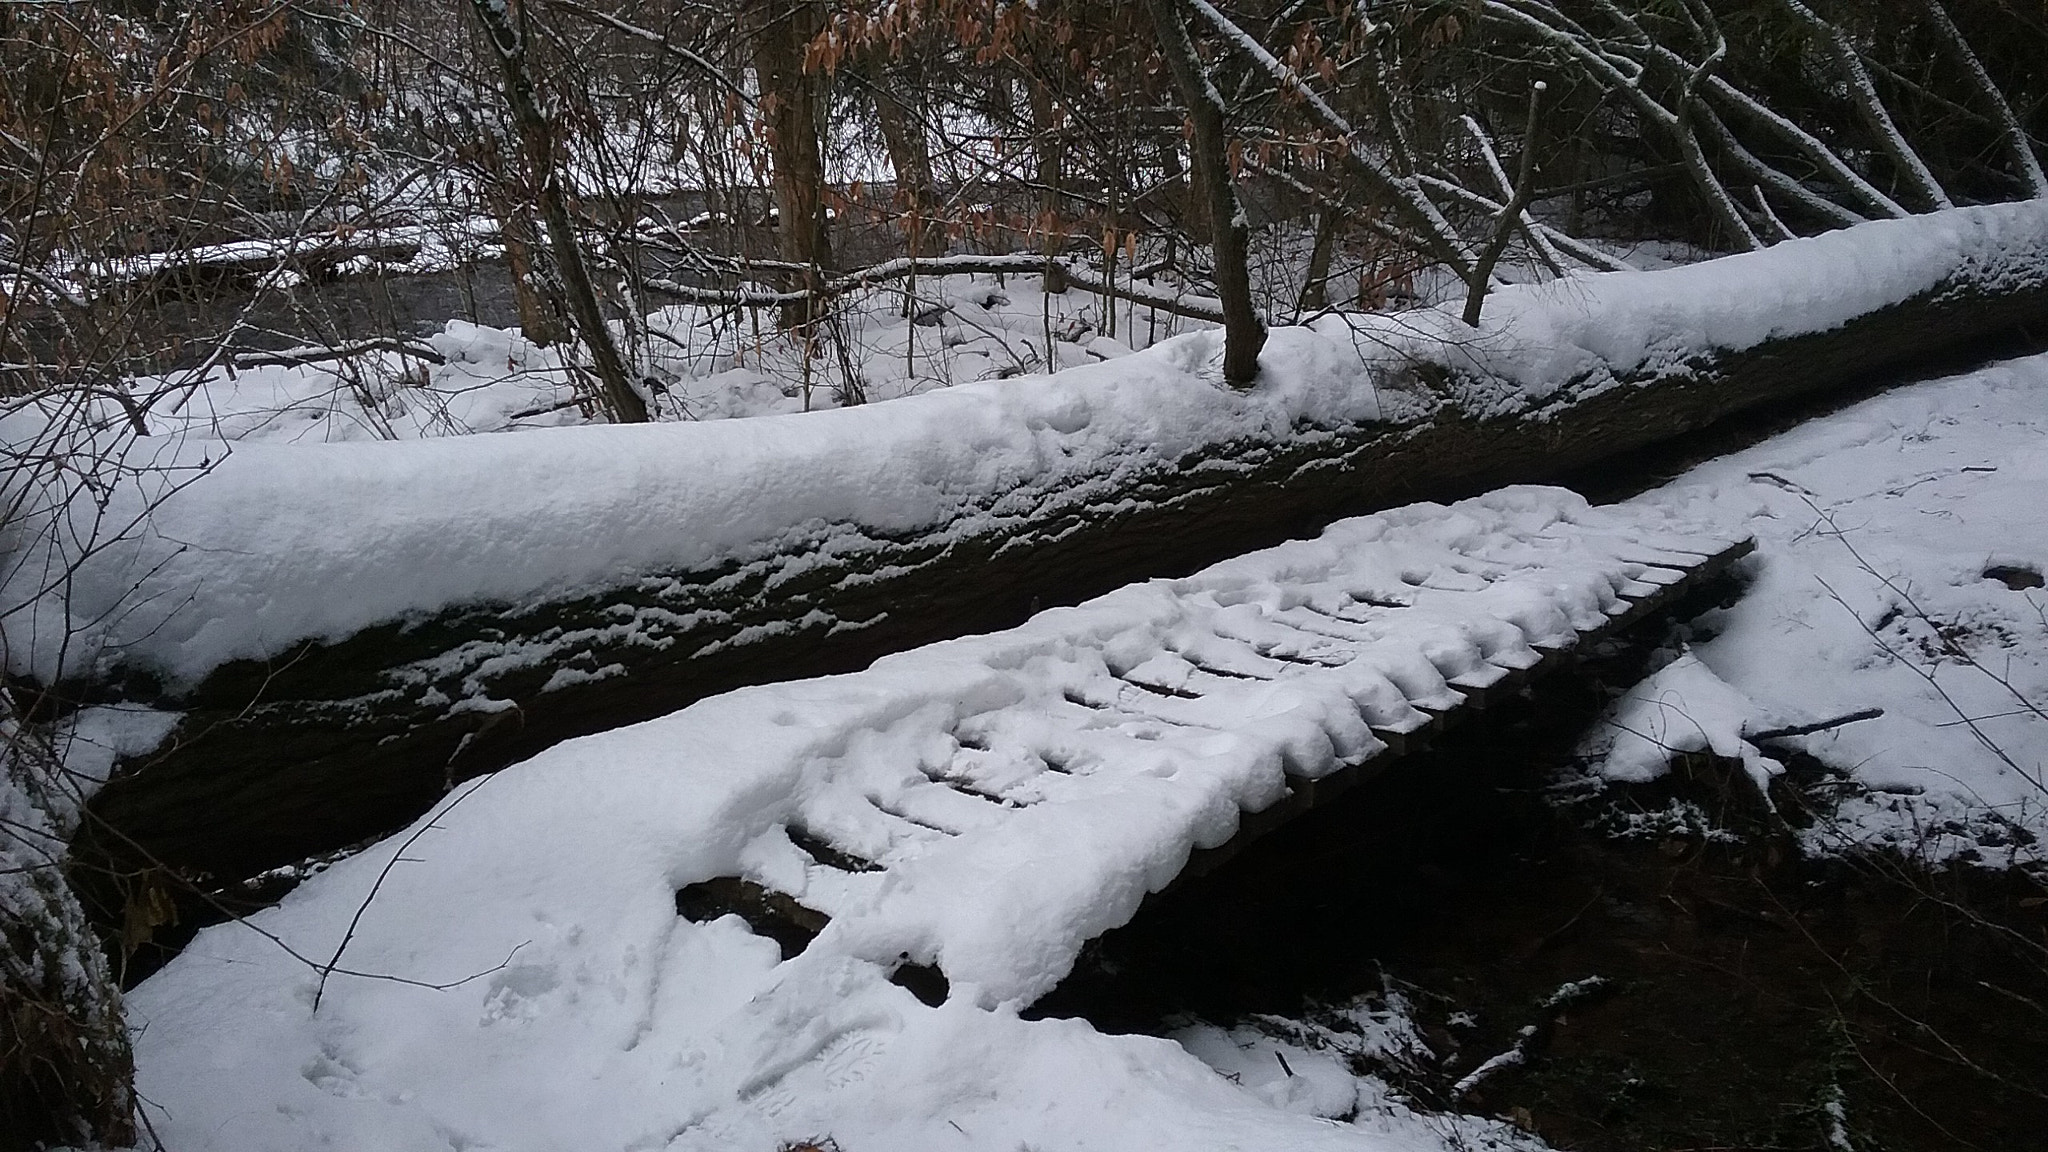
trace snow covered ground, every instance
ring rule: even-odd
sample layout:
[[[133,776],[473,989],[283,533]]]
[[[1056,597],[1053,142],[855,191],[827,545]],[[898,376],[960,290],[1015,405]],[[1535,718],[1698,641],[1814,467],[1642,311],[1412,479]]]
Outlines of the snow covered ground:
[[[2042,516],[2041,488],[2048,479],[2048,357],[2034,357],[1894,391],[1699,468],[1647,500],[1757,536],[1754,581],[1738,605],[1697,622],[1702,635],[1686,653],[1629,695],[1591,749],[1616,779],[1641,779],[1662,769],[1662,745],[1739,755],[1759,774],[1778,770],[1743,735],[1882,708],[1884,716],[1789,741],[1849,776],[1840,815],[1808,835],[1818,849],[1878,839],[1940,860],[1960,855],[1993,864],[2043,859],[2048,839],[2048,676],[2048,517]]]
[[[1555,489],[1516,488],[1448,508],[1424,504],[1336,524],[1320,538],[1241,557],[1185,579],[1136,585],[1008,631],[891,656],[864,673],[741,690],[648,723],[569,743],[454,794],[418,828],[316,876],[277,909],[209,931],[131,997],[146,1095],[164,1109],[157,1126],[174,1148],[760,1148],[827,1133],[848,1150],[1007,1147],[1138,1149],[1262,1147],[1438,1148],[1440,1123],[1386,1103],[1385,1089],[1334,1079],[1303,1108],[1226,1081],[1170,1040],[1099,1035],[1083,1023],[1018,1018],[1070,968],[1083,942],[1126,920],[1200,848],[1222,844],[1249,813],[1387,751],[1378,733],[1411,732],[1460,699],[1592,631],[1730,542],[1654,506],[1609,513]],[[717,877],[745,877],[832,918],[808,948],[789,958],[735,917],[678,918],[676,889]],[[950,981],[950,999],[930,1008],[888,978],[903,963],[938,966]],[[350,971],[327,980],[278,945]],[[1364,1125],[1323,1123],[1331,1102]]]
[[[901,291],[863,292],[811,354],[775,328],[773,312],[682,305],[659,308],[645,318],[645,333],[619,334],[634,351],[656,420],[716,420],[842,408],[849,367],[870,403],[975,381],[1032,375],[1113,359],[1206,324],[1119,299],[1115,305],[1117,336],[1106,335],[1108,309],[1102,296],[1077,289],[1049,296],[1039,290],[1039,276],[927,276],[917,287],[911,316],[903,315]],[[517,331],[453,320],[420,342],[446,360],[442,365],[390,350],[304,365],[275,365],[143,379],[133,386],[144,395],[163,389],[189,400],[153,410],[152,427],[236,441],[300,444],[441,437],[597,422],[559,346],[536,347]]]
[[[1635,255],[1656,272],[1585,275],[1504,286],[1490,299],[1482,336],[1457,323],[1463,286],[1424,275],[1425,309],[1344,315],[1351,339],[1364,349],[1416,353],[1505,378],[1528,393],[1492,398],[1508,405],[1540,400],[1562,382],[1600,367],[1619,370],[1716,349],[1745,348],[1773,335],[1821,330],[1929,287],[1943,274],[1994,259],[2018,265],[2044,250],[2041,204],[2023,203],[1878,222],[1748,254],[1674,267],[1656,250]],[[763,310],[671,305],[646,316],[644,331],[617,331],[648,385],[646,397],[656,420],[711,420],[841,408],[850,377],[866,401],[884,401],[976,381],[1032,376],[1121,357],[1210,324],[1079,289],[1046,295],[1037,275],[926,276],[904,308],[908,282],[853,294],[816,349],[785,337]],[[427,438],[590,423],[598,416],[559,347],[537,348],[517,332],[454,320],[422,340],[445,364],[385,351],[297,366],[274,365],[136,380],[133,392],[173,396],[151,409],[152,429],[239,441],[301,444]],[[1295,289],[1265,290],[1267,314],[1282,314]],[[446,263],[447,247],[426,245],[418,261]]]
[[[1744,734],[1878,706],[1886,715],[1797,741],[1852,781],[1839,819],[1810,833],[1817,849],[1868,840],[1998,862],[2046,825],[2039,770],[2048,757],[2048,601],[2027,576],[2048,564],[2048,533],[2034,503],[2048,471],[2048,356],[1898,389],[1693,471],[1610,517],[1540,490],[1513,490],[1440,514],[1408,509],[1338,525],[1328,535],[1038,617],[1023,629],[902,654],[854,676],[744,690],[633,728],[569,743],[452,797],[414,830],[335,867],[250,924],[215,927],[131,997],[144,1091],[172,1148],[761,1148],[828,1134],[846,1148],[1533,1148],[1531,1139],[1491,1119],[1423,1115],[1345,1059],[1361,1043],[1400,1056],[1403,1020],[1369,1010],[1344,1037],[1196,1026],[1170,1039],[1101,1035],[1079,1021],[1024,1021],[1015,1010],[1064,972],[1081,940],[1122,920],[1195,844],[1213,843],[1284,783],[1372,754],[1371,724],[1398,727],[1402,708],[1486,667],[1514,666],[1646,572],[1597,542],[1619,522],[1757,536],[1748,595],[1700,622],[1694,644],[1621,704],[1615,718],[1669,746],[1716,746],[1772,770]],[[698,924],[674,915],[674,889],[716,875],[748,875],[836,915],[822,936],[789,962],[733,916]],[[951,999],[932,1009],[886,978],[898,961],[939,962],[953,978]],[[825,865],[789,837],[792,825],[885,867],[856,873]],[[1403,597],[1440,614],[1425,628],[1367,635]],[[1622,745],[1606,764],[1619,779],[1656,772],[1663,756]],[[345,949],[316,1009],[319,976],[255,927],[321,964]],[[1422,663],[1387,664],[1389,642],[1428,653]]]

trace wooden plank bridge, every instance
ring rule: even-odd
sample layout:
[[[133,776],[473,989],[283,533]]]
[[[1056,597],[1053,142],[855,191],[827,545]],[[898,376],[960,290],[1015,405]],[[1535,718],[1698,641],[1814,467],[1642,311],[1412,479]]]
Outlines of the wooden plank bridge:
[[[898,956],[895,979],[932,1003],[945,996],[949,976],[1003,984],[985,962],[990,953],[1035,951],[1011,919],[1015,908],[1069,902],[1106,927],[1122,921],[1144,895],[1219,868],[1246,845],[1422,751],[1440,731],[1481,718],[1490,704],[1568,666],[1598,642],[1666,609],[1752,551],[1752,541],[1675,525],[1654,507],[1588,508],[1556,490],[1512,489],[1450,507],[1424,504],[1338,524],[1322,537],[1231,560],[1189,578],[1136,585],[1077,608],[1051,611],[1016,630],[913,652],[841,681],[957,674],[962,691],[948,707],[905,700],[901,719],[843,739],[807,773],[806,799],[760,870],[691,884],[677,894],[678,913],[697,921],[734,913],[793,957],[843,918],[852,951],[873,953],[858,922],[920,923],[928,946]],[[1039,992],[1064,973],[1007,973]],[[989,701],[988,669],[1003,685]]]

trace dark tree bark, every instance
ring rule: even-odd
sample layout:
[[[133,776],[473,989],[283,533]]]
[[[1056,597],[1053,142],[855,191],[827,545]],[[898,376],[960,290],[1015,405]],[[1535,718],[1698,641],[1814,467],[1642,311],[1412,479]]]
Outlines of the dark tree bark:
[[[486,133],[477,150],[477,161],[485,176],[481,182],[484,205],[499,224],[499,234],[523,336],[536,346],[549,347],[568,337],[558,301],[549,293],[536,257],[543,242],[535,231],[532,218],[533,198],[495,135]]]
[[[1212,222],[1216,280],[1225,315],[1224,377],[1234,387],[1247,387],[1257,379],[1259,355],[1266,341],[1266,329],[1254,305],[1248,267],[1249,225],[1231,174],[1222,100],[1211,82],[1173,0],[1147,0],[1165,60],[1188,107],[1192,128],[1193,176],[1202,189]]]
[[[761,109],[765,119],[779,221],[779,237],[783,259],[805,269],[796,275],[807,297],[784,304],[780,314],[784,329],[807,332],[819,316],[821,298],[816,292],[832,262],[823,194],[824,172],[821,144],[822,78],[804,68],[806,49],[822,28],[823,11],[811,0],[757,0],[752,6],[752,54],[762,93]]]
[[[504,94],[515,124],[537,204],[545,226],[548,242],[579,336],[589,350],[607,407],[617,422],[646,422],[650,417],[644,401],[632,387],[590,279],[556,167],[554,127],[541,107],[527,63],[527,39],[514,24],[515,15],[498,0],[472,0],[471,6],[499,62]]]
[[[879,59],[870,58],[866,70],[874,101],[879,129],[896,178],[896,197],[905,214],[904,229],[908,254],[916,258],[932,254],[926,243],[934,197],[930,144],[920,102],[893,83],[888,70]]]
[[[1054,230],[1059,217],[1063,174],[1057,129],[1058,107],[1042,78],[1033,76],[1024,80],[1030,109],[1033,141],[1036,157],[1035,181],[1038,185],[1039,219],[1038,224],[1043,234],[1043,252],[1045,256],[1044,291],[1049,294],[1062,294],[1068,290],[1069,284],[1066,267],[1054,259],[1059,253],[1059,239]]]
[[[500,215],[500,239],[513,289],[523,337],[538,347],[547,347],[559,343],[566,335],[559,316],[543,288],[540,269],[535,260],[538,238],[533,235],[530,222],[513,210]]]
[[[1297,304],[1297,311],[1304,313],[1312,312],[1328,307],[1328,283],[1334,258],[1337,238],[1347,215],[1336,205],[1324,205],[1318,213],[1316,233],[1304,282]]]
[[[1481,317],[1484,299],[1490,288],[1493,272],[1513,236],[1520,228],[1523,214],[1530,202],[1534,188],[1535,160],[1542,97],[1546,86],[1540,81],[1533,86],[1529,102],[1519,171],[1506,203],[1495,217],[1486,246],[1481,252],[1467,282],[1467,298],[1462,318],[1467,327],[1477,327]],[[1491,154],[1492,146],[1482,138],[1482,143]]]

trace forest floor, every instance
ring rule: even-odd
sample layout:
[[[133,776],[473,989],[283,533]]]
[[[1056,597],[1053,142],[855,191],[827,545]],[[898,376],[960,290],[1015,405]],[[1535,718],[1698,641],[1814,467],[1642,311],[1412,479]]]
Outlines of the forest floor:
[[[1172,1037],[1281,1109],[1352,1119],[1397,1084],[1408,1097],[1507,1118],[1561,1148],[1599,1149],[2017,1148],[2037,1146],[2048,1114],[2037,1071],[2048,1062],[2048,873],[2043,866],[2048,640],[2041,575],[2048,545],[2030,490],[2043,478],[2048,358],[2034,357],[1892,391],[1697,468],[1648,498],[1711,506],[1757,533],[1759,551],[1700,613],[1650,648],[1624,651],[1348,801],[1162,901],[1100,941],[1038,1011]],[[1884,715],[1784,741],[1745,735],[1870,710]],[[1501,1064],[1460,1093],[1458,1083],[1533,1027],[1524,1063]]]
[[[2022,874],[1857,853],[1805,855],[1751,803],[1730,807],[1715,782],[1675,778],[1588,794],[1574,750],[1586,720],[1641,673],[1647,651],[1637,646],[1557,682],[1348,799],[1248,848],[1231,866],[1150,903],[1135,921],[1102,937],[1034,1014],[1086,1018],[1102,1030],[1168,1036],[1274,1108],[1372,1127],[1375,1113],[1416,1106],[1500,1119],[1548,1146],[1592,1152],[1675,1152],[1682,1149],[2011,1149],[2037,1147],[2048,1113],[2036,1073],[2048,1056],[2039,1004],[2048,1003],[2048,965],[2005,935],[2040,942],[2044,886]],[[1778,794],[1794,824],[1824,829],[1843,777],[1803,758]],[[1447,1123],[1444,1145],[1465,1147]]]
[[[859,677],[750,690],[640,727],[572,743],[444,804],[397,853],[389,843],[320,876],[254,923],[323,958],[341,939],[358,974],[323,980],[238,924],[217,926],[132,995],[143,1091],[175,1148],[376,1140],[386,1147],[519,1147],[572,1134],[633,1133],[632,1147],[753,1146],[831,1135],[844,1147],[1153,1146],[1724,1148],[2020,1147],[2041,1130],[2039,1005],[2048,1002],[2039,876],[2048,749],[2048,621],[2039,587],[2048,539],[2032,498],[2048,472],[2047,356],[1895,389],[1698,468],[1638,501],[1758,541],[1723,592],[1677,630],[1599,662],[1564,690],[1506,704],[1493,722],[1161,900],[1087,950],[1066,981],[1021,1018],[962,986],[937,1010],[829,955],[774,983],[774,948],[722,920],[695,929],[623,895],[637,877],[660,891],[709,868],[779,869],[781,779],[736,771],[784,742],[790,711],[738,719],[801,697],[810,713],[881,708],[874,731],[828,742],[833,758],[911,756],[924,712],[865,695]],[[717,835],[698,846],[642,841],[688,808]],[[495,1088],[548,1068],[511,1126]],[[1763,734],[1871,710],[1883,715],[1782,738]],[[396,975],[432,983],[476,973],[441,992],[392,985]],[[885,664],[899,680],[915,670],[912,654]]]

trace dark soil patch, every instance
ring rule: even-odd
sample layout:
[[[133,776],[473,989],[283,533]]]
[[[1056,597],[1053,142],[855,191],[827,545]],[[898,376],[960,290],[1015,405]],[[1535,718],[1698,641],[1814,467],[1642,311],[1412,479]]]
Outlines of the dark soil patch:
[[[1289,1016],[1379,990],[1383,973],[1424,991],[1423,1024],[1445,1066],[1439,1083],[1407,1085],[1425,1101],[1489,1056],[1507,1049],[1559,985],[1597,974],[1612,983],[1607,995],[1561,1014],[1537,1060],[1489,1079],[1460,1108],[1513,1117],[1559,1147],[1591,1150],[1830,1149],[1828,1102],[1840,1103],[1854,1149],[2048,1149],[2048,950],[2041,888],[2017,876],[1931,874],[1892,862],[1820,863],[1796,857],[1788,837],[1755,824],[1743,839],[1700,831],[1724,796],[1685,781],[1586,807],[1544,791],[1602,697],[1597,676],[1500,709],[1497,719],[1254,846],[1228,867],[1150,902],[1134,922],[1095,943],[1076,972],[1036,1009],[1044,1015],[1082,1015],[1108,1030],[1160,1032],[1190,1015],[1225,1024],[1259,1012]],[[1684,800],[1695,801],[1665,832],[1647,832],[1639,814]],[[1607,675],[1624,685],[1638,657],[1621,657]],[[1632,824],[1639,834],[1619,839],[1590,830]],[[1450,1027],[1453,1012],[1471,1013],[1476,1027]],[[1732,807],[1719,818],[1741,824],[1746,812]]]
[[[2018,591],[2041,588],[2048,585],[2039,569],[2030,565],[1997,564],[1987,567],[1982,574],[1984,579],[2002,582],[2009,590]]]

